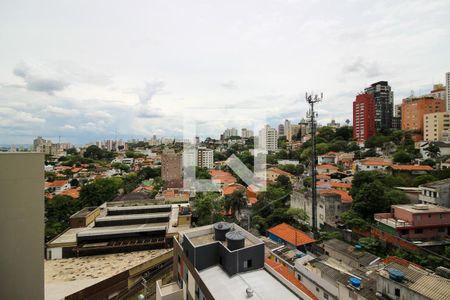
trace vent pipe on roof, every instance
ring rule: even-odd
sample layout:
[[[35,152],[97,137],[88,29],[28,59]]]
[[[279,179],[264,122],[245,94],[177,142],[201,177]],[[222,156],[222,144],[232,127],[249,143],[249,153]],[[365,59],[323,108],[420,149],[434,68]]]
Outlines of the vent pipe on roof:
[[[253,296],[254,292],[250,287],[246,289],[247,298],[251,298]]]

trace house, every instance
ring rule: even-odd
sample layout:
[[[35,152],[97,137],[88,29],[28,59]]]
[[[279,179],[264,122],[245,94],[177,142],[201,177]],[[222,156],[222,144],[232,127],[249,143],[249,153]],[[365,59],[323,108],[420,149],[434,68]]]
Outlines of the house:
[[[450,232],[450,209],[439,206],[423,204],[414,204],[412,205],[392,205],[390,213],[378,213],[374,215],[374,218],[377,223],[377,227],[386,232],[404,239],[415,240],[440,240],[449,236]]]
[[[380,258],[366,251],[359,247],[352,245],[350,245],[340,240],[336,239],[330,239],[332,240],[325,241],[323,245],[326,255],[332,257],[336,260],[341,264],[355,268],[366,268],[375,265],[379,262]]]
[[[282,170],[278,168],[272,167],[273,168],[269,168],[266,172],[267,180],[273,182],[275,182],[277,178],[281,175],[288,177],[291,183],[294,183],[296,177],[292,174],[288,172]]]
[[[246,187],[245,187],[242,185],[237,183],[233,183],[228,185],[227,185],[222,188],[222,196],[230,196],[235,192],[240,190],[245,198],[246,192]]]
[[[355,171],[371,171],[376,170],[385,171],[388,167],[392,165],[392,161],[387,159],[375,158],[368,158],[363,160],[357,161],[355,161],[354,166]]]
[[[57,195],[61,193],[63,191],[67,190],[71,188],[70,184],[68,180],[56,180],[52,182],[45,182],[45,190],[51,192],[52,192]]]
[[[420,191],[419,198],[419,203],[428,204],[432,204],[450,208],[450,178],[446,179],[427,183],[419,186]]]
[[[247,200],[249,206],[254,205],[257,201],[257,196],[259,195],[261,188],[257,186],[252,184],[253,185],[249,185],[246,190]]]
[[[394,164],[390,166],[389,165],[388,169],[392,174],[407,173],[413,175],[423,175],[428,173],[428,172],[433,170],[434,169],[430,166],[426,165],[406,165]]]
[[[316,168],[318,174],[329,174],[338,171],[338,167],[330,164],[320,164],[322,165],[318,165]]]
[[[450,155],[450,143],[440,142],[441,141],[436,141],[432,143],[439,147],[441,157],[442,156],[446,156]],[[419,150],[420,148],[420,153],[424,159],[430,158],[426,150],[428,146],[429,142],[421,142],[420,145]]]
[[[64,196],[69,196],[75,199],[78,199],[80,196],[80,189],[79,187],[77,188],[73,188],[62,191],[59,195]]]
[[[337,153],[335,152],[328,152],[328,153],[321,155],[318,156],[318,163],[319,165],[326,164],[337,164]]]
[[[270,239],[282,244],[288,245],[293,248],[301,249],[305,249],[309,245],[315,242],[315,240],[302,231],[295,228],[285,223],[282,223],[271,228],[267,230],[268,236]]]
[[[331,181],[331,179],[330,175],[324,174],[317,174],[316,176],[316,180],[318,181],[327,182]]]
[[[340,152],[338,153],[337,154],[337,162],[335,163],[341,163],[345,166],[347,167],[351,167],[354,160],[354,156],[355,156],[354,152],[349,152],[351,153],[345,152]]]
[[[321,227],[325,225],[325,223],[331,226],[335,226],[340,221],[340,217],[342,213],[350,209],[352,202],[352,198],[346,191],[329,188],[318,188],[317,215],[317,226]],[[293,208],[298,208],[304,210],[309,217],[308,220],[310,226],[312,226],[312,199],[310,191],[302,191],[294,189],[290,198],[290,206]]]
[[[211,176],[213,183],[218,184],[221,186],[223,186],[229,184],[236,183],[237,181],[235,177],[230,173],[222,170],[214,170],[214,169],[208,171]]]
[[[348,191],[351,189],[352,185],[351,183],[347,183],[331,181],[328,182],[324,181],[317,181],[316,184],[319,188],[332,189],[347,191]]]
[[[402,259],[393,259],[390,257],[384,260],[384,266],[376,272],[377,278],[377,293],[383,299],[406,299],[429,300],[438,300],[450,299],[450,279],[439,276],[414,264]]]

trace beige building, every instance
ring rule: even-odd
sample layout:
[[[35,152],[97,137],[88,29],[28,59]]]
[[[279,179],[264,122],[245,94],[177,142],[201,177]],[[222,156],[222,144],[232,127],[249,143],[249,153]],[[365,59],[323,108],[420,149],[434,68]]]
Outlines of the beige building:
[[[44,153],[5,153],[0,155],[0,200],[0,234],[2,238],[2,246],[0,250],[0,299],[44,299],[44,188]]]
[[[424,114],[424,141],[439,141],[446,142],[450,141],[450,112],[437,112],[439,113]]]

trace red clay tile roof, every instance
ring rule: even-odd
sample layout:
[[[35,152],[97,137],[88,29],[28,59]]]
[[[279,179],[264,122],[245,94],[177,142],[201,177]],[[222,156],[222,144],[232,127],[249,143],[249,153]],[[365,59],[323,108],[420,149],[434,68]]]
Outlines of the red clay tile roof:
[[[268,171],[271,171],[279,175],[283,175],[289,177],[294,177],[294,175],[290,173],[280,169],[278,168],[276,168],[272,167],[274,168],[269,168]]]
[[[426,165],[393,165],[390,167],[394,170],[398,170],[415,171],[430,171],[434,169],[430,166]]]
[[[316,177],[318,179],[330,179],[331,177],[329,175],[323,174],[317,174]]]
[[[46,182],[46,187],[61,187],[68,183],[68,181],[66,180],[56,180],[52,182]]]
[[[239,190],[243,192],[247,189],[243,186],[244,185],[234,183],[227,186],[223,187],[223,194],[226,195],[230,195],[234,192],[238,190]]]
[[[69,189],[64,191],[60,193],[60,195],[69,196],[75,199],[78,199],[80,195],[80,188],[77,188],[73,189]]]
[[[320,189],[319,192],[320,195],[331,194],[337,194],[341,196],[342,203],[343,202],[348,203],[352,202],[352,197],[345,191],[333,189]]]
[[[319,299],[306,287],[298,280],[292,272],[290,272],[288,268],[280,263],[276,262],[273,260],[266,258],[265,263],[268,265],[283,277],[312,299],[317,300]]]
[[[271,228],[267,231],[273,234],[287,242],[293,245],[298,246],[309,244],[315,242],[315,240],[310,237],[305,233],[304,232],[293,227],[292,226],[285,223],[283,223]]]
[[[256,204],[257,200],[257,197],[249,196],[251,197],[247,196],[247,202],[251,205],[252,205]]]
[[[75,167],[71,169],[72,174],[73,173],[77,173],[81,171],[83,169],[81,168]]]
[[[231,173],[220,170],[210,170],[209,173],[211,176],[213,181],[215,181],[224,184],[229,184],[234,183],[237,181],[236,179]]]
[[[333,165],[329,164],[321,164],[323,165],[318,165],[317,168],[320,169],[337,169],[337,167]]]
[[[367,161],[363,161],[360,163],[364,165],[377,166],[391,166],[392,164],[391,162],[375,160],[365,160]]]
[[[332,182],[318,181],[317,180],[316,185],[328,185],[334,188],[341,188],[350,189],[352,186],[352,184],[348,183],[336,182]]]

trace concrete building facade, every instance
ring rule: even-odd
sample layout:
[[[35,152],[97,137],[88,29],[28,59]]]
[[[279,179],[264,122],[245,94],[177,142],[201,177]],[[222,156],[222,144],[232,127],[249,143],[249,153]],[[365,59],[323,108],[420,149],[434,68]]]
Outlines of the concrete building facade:
[[[44,153],[0,153],[0,160],[0,212],[2,244],[0,251],[0,287],[2,299],[44,299],[44,194],[43,184],[44,180]]]
[[[412,139],[416,142],[423,140],[424,116],[427,114],[438,112],[446,112],[446,105],[445,100],[437,99],[430,97],[421,97],[419,98],[409,98],[403,99],[402,106],[402,124],[401,129],[405,131],[412,131]]]
[[[353,103],[353,138],[359,142],[363,142],[372,136],[376,134],[375,121],[375,100],[372,94],[365,93],[363,94],[357,95],[355,100]]]
[[[272,128],[268,125],[267,124],[264,128],[259,131],[259,143],[261,148],[263,148],[268,151],[274,151],[278,150],[278,133],[276,129]],[[285,129],[286,131],[286,126]],[[290,124],[289,127],[290,128]],[[290,129],[289,130],[290,133]]]
[[[450,141],[450,112],[438,112],[436,113],[432,113],[424,115],[424,141],[438,141],[445,142]]]
[[[181,154],[177,154],[173,149],[164,150],[161,156],[161,176],[165,183],[165,188],[173,188],[182,187],[183,183],[182,182],[182,158]]]

